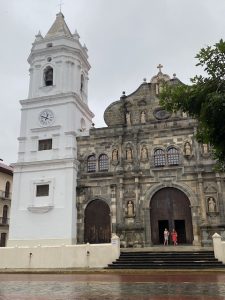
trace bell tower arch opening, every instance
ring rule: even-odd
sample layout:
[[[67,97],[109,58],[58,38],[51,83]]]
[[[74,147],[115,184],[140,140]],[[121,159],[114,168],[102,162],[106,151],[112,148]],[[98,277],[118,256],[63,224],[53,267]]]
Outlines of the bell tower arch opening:
[[[192,218],[191,213],[190,202],[187,196],[183,192],[178,189],[170,187],[160,189],[154,194],[150,202],[150,215],[151,231],[152,243],[155,245],[159,244],[163,244],[163,234],[165,227],[171,232],[173,228],[177,231],[178,235],[178,244],[193,244],[193,233]]]

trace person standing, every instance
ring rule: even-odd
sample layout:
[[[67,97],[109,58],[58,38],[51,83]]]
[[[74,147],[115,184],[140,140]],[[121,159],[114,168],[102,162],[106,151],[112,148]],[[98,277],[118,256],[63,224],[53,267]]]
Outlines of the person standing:
[[[176,231],[177,230],[173,229],[171,235],[174,246],[177,245],[177,236],[178,236]]]
[[[169,231],[168,232],[167,228],[165,228],[164,233],[164,246],[167,245],[168,245]]]

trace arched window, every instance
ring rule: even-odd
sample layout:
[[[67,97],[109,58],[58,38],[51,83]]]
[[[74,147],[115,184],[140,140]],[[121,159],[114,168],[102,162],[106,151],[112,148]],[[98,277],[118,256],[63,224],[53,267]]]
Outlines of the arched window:
[[[109,163],[108,156],[105,154],[101,154],[99,157],[99,171],[108,171],[109,167]]]
[[[179,165],[179,154],[178,150],[174,147],[172,147],[168,149],[167,153],[167,157],[168,165]]]
[[[90,172],[96,172],[96,159],[95,155],[90,155],[87,160],[87,171]]]
[[[82,117],[81,119],[81,123],[80,121],[81,125],[81,131],[85,131],[86,129],[86,123],[84,119]]]
[[[8,222],[8,206],[6,205],[4,205],[3,210],[2,220],[2,224],[7,224]]]
[[[165,158],[165,154],[164,150],[160,149],[156,149],[154,152],[154,166],[158,167],[163,166],[165,166],[166,163]]]
[[[84,88],[84,76],[85,75],[81,74],[81,80],[80,87],[80,91],[83,92]]]
[[[52,86],[53,84],[53,68],[49,66],[47,66],[44,71],[44,85],[47,86]]]
[[[5,198],[9,198],[10,192],[10,183],[11,182],[7,181],[5,187]]]

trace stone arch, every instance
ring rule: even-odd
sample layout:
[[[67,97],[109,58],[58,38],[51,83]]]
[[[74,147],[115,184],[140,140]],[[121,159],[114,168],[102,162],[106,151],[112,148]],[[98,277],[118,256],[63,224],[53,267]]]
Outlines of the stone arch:
[[[145,202],[145,209],[148,208],[149,208],[151,199],[156,192],[164,188],[169,187],[173,187],[181,191],[189,198],[191,204],[191,208],[193,206],[198,206],[198,201],[196,195],[191,189],[189,186],[183,183],[171,182],[166,182],[164,183],[160,183],[153,186],[146,192],[145,199],[144,204]]]
[[[151,205],[151,201],[154,195],[159,191],[165,188],[174,188],[182,192],[188,198],[190,205],[191,214],[192,222],[193,234],[194,238],[193,243],[195,245],[199,245],[200,243],[200,238],[198,230],[199,225],[198,224],[197,218],[193,217],[193,216],[198,214],[198,200],[196,194],[192,191],[190,187],[185,184],[181,184],[176,182],[163,182],[165,183],[160,183],[153,186],[146,192],[144,200],[144,211],[145,233],[145,241],[146,245],[152,245],[151,229],[150,210]]]
[[[107,199],[103,197],[99,196],[96,196],[88,200],[84,206],[84,211],[88,205],[92,202],[96,200],[100,200],[104,202],[110,207],[111,203],[111,200],[109,199]]]

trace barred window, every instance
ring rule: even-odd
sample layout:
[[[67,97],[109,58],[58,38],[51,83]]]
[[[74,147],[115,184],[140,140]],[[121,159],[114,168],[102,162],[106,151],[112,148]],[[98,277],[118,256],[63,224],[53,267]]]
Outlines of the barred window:
[[[166,162],[165,161],[165,154],[164,150],[160,149],[158,149],[154,151],[154,166],[158,167],[163,166],[165,166]]]
[[[90,172],[96,172],[96,159],[95,155],[90,155],[87,160],[87,171]]]
[[[173,147],[172,147],[168,149],[167,153],[167,157],[168,165],[179,165],[179,153],[177,149]]]
[[[101,154],[99,157],[99,171],[108,171],[109,167],[109,163],[108,156],[105,154]]]

